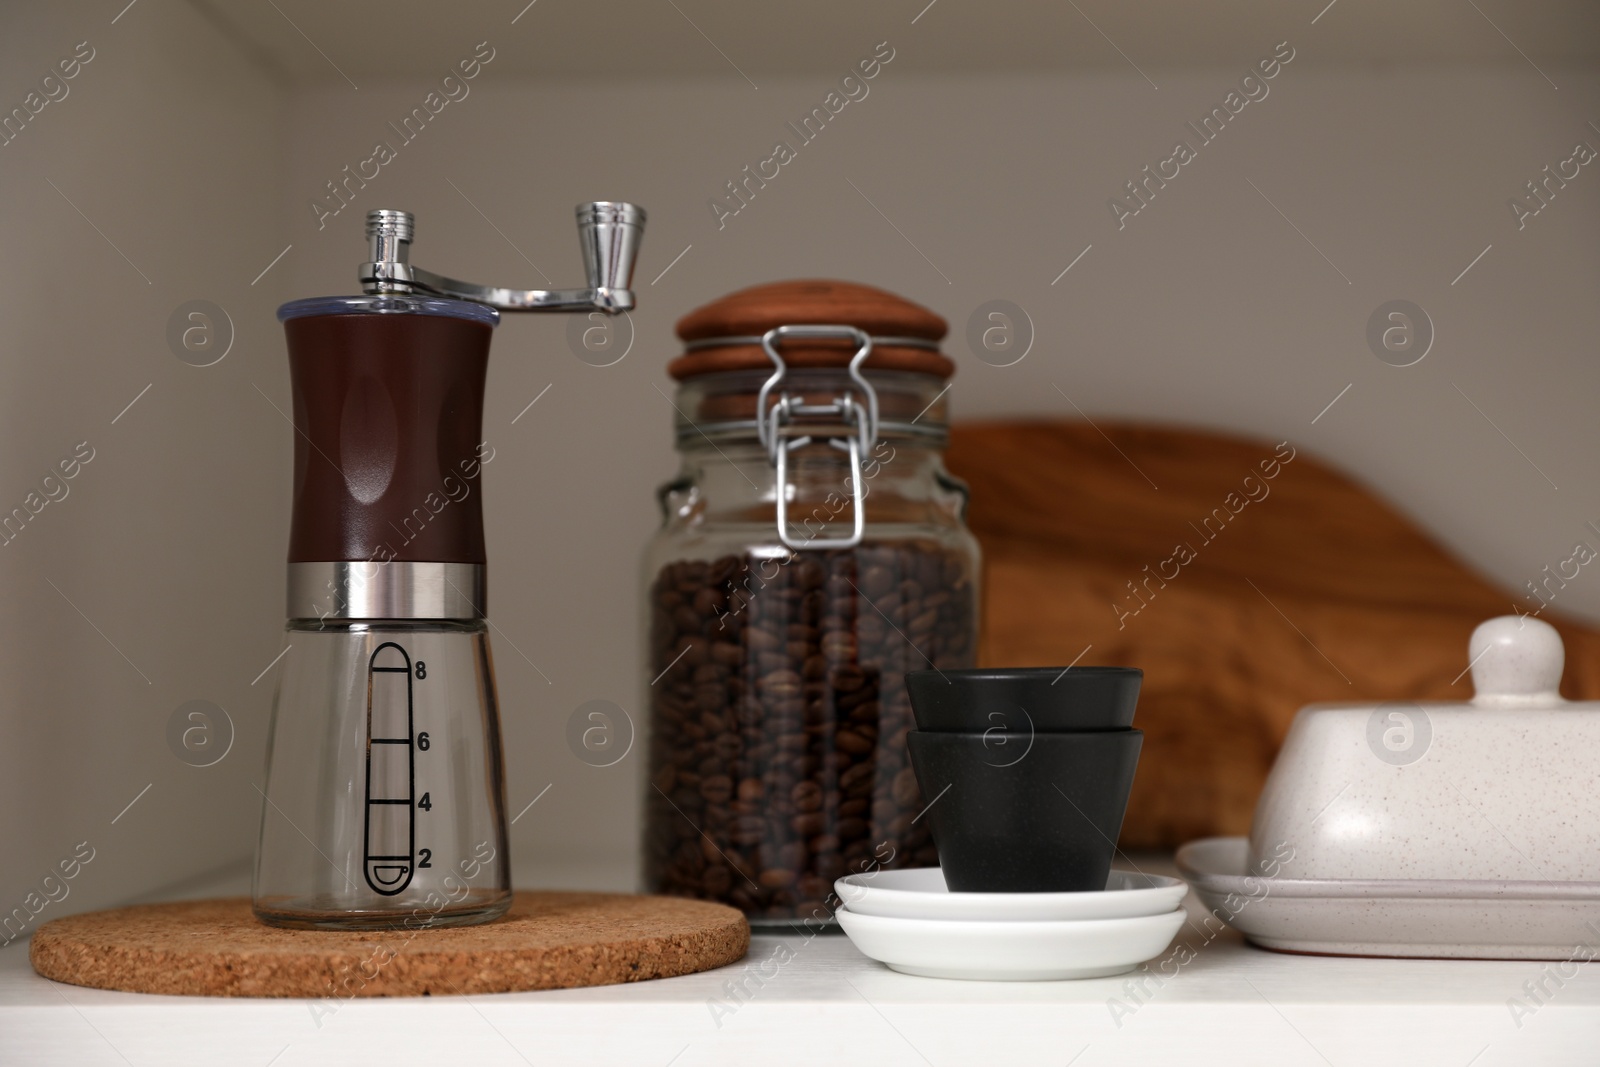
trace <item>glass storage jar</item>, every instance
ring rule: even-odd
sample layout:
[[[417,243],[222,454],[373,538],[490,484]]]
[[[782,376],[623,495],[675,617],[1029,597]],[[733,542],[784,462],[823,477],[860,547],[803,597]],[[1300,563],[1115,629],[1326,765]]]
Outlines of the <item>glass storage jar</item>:
[[[722,901],[740,907],[755,924],[831,921],[834,879],[847,872],[938,863],[904,737],[914,723],[903,677],[908,669],[972,667],[977,645],[979,549],[963,522],[966,488],[943,469],[950,361],[937,350],[946,322],[926,309],[881,290],[839,282],[785,282],[741,291],[687,315],[677,327],[689,350],[668,368],[680,384],[674,404],[681,472],[658,491],[664,519],[644,558],[650,780],[646,787],[645,868],[650,891]]]

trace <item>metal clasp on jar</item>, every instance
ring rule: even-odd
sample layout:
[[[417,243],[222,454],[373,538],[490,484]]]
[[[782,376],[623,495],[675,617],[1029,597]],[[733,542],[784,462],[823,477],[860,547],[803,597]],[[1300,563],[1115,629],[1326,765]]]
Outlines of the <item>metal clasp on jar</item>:
[[[760,339],[762,347],[775,366],[774,372],[763,384],[757,397],[757,432],[776,470],[776,527],[779,540],[792,551],[853,548],[862,541],[865,530],[863,456],[870,454],[877,441],[879,417],[877,393],[860,370],[873,348],[872,338],[864,331],[849,325],[782,325],[767,331]],[[813,443],[813,434],[786,438],[782,430],[796,417],[835,417],[854,432],[848,437],[827,436],[829,446],[847,452],[850,458],[850,480],[854,522],[850,537],[791,539],[788,528],[787,501],[789,486],[787,470],[788,453]],[[784,390],[769,408],[768,399],[773,389],[781,385],[788,368],[777,348],[777,342],[787,338],[840,338],[854,341],[859,348],[848,365],[848,373],[862,397],[860,402],[852,392],[839,395],[829,404],[808,404]]]

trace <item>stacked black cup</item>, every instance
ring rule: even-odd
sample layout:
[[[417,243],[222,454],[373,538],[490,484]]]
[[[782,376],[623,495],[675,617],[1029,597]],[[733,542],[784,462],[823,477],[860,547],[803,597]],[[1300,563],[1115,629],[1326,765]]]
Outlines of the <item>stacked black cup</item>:
[[[911,760],[928,806],[921,818],[928,818],[948,890],[955,892],[1049,892],[1105,890],[1141,747],[1142,732],[1131,727],[1142,677],[1139,669],[1116,667],[920,670],[905,675],[918,729],[907,734]]]

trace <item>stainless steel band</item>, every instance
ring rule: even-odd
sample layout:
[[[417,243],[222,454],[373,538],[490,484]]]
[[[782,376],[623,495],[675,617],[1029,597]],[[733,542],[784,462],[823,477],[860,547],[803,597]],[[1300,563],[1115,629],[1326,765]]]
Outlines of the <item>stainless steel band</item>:
[[[354,620],[379,619],[420,619],[471,620],[485,617],[486,569],[483,564],[419,562],[334,561],[290,563],[288,569],[288,619]]]

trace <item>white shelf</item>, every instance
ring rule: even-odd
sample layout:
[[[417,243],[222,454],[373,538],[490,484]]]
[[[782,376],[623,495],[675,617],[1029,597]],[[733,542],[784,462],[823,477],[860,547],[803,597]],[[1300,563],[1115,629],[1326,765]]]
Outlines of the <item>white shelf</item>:
[[[1542,1006],[1516,1021],[1508,1006],[1552,966],[1526,962],[1346,959],[1282,955],[1249,948],[1230,929],[1208,939],[1191,893],[1192,925],[1179,934],[1197,956],[1159,987],[1151,980],[1135,1000],[1133,977],[1057,983],[964,983],[898,975],[862,957],[843,936],[756,936],[746,962],[714,972],[632,985],[465,998],[383,999],[330,1002],[159,997],[66,987],[35,976],[20,943],[0,953],[0,1063],[8,1065],[317,1065],[446,1063],[459,1065],[636,1064],[687,1067],[704,1064],[869,1063],[876,1065],[1019,1064],[1139,1064],[1408,1065],[1594,1064],[1600,1060],[1600,966],[1569,967],[1559,986],[1548,977]],[[736,1000],[729,990],[743,980],[752,992]]]

